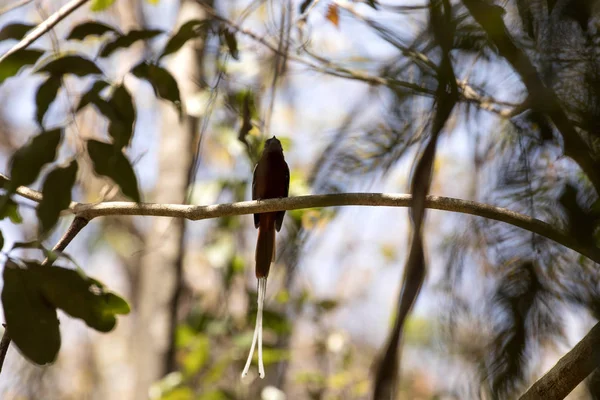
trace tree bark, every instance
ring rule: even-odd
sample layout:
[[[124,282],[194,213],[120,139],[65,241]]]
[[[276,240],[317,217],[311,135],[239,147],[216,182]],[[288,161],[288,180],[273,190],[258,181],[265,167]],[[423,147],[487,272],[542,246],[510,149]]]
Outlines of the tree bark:
[[[154,219],[148,233],[146,240],[146,249],[141,261],[137,303],[137,317],[133,336],[134,360],[137,377],[135,391],[135,399],[147,399],[150,385],[174,367],[173,359],[174,353],[173,344],[177,320],[176,313],[181,288],[182,262],[184,250],[185,224],[184,219]],[[154,201],[161,203],[176,203],[180,204],[185,202],[194,155],[193,151],[198,123],[198,118],[185,114],[181,121],[172,104],[161,101],[162,131],[159,146],[159,166]],[[189,42],[168,61],[167,66],[178,83],[184,108],[187,102],[198,89],[196,82],[200,82],[203,47],[202,38]],[[203,19],[205,14],[202,8],[194,1],[182,0],[176,29],[185,22],[194,19]]]

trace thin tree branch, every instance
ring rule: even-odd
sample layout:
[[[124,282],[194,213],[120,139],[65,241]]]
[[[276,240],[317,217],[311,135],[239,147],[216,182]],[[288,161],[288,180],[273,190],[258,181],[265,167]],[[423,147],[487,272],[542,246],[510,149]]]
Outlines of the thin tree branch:
[[[76,216],[67,230],[52,250],[54,252],[62,252],[83,228],[88,224],[89,220],[84,217]],[[0,344],[0,373],[1,373],[11,340],[8,332],[8,328],[5,324],[5,329]],[[51,266],[53,258],[48,257],[40,264],[43,266]],[[41,198],[41,194],[39,194],[40,200]]]
[[[0,16],[18,8],[26,5],[32,2],[34,0],[22,0],[20,1],[15,1],[15,3],[7,6],[1,9],[0,10]],[[1,343],[0,346],[1,348]]]
[[[18,43],[6,52],[5,54],[0,57],[0,63],[9,56],[18,51],[26,48],[50,30],[61,21],[84,4],[90,0],[72,0],[66,4],[53,14],[47,19],[41,23],[28,34]]]
[[[520,398],[520,400],[556,400],[563,399],[581,382],[600,365],[600,323],[597,323],[588,333],[576,346],[560,359],[556,365],[526,391]]]
[[[149,216],[183,218],[194,221],[229,216],[311,208],[343,206],[369,206],[410,207],[412,203],[412,196],[407,194],[364,193],[340,193],[334,194],[297,196],[279,199],[271,199],[201,206],[177,204],[168,204],[121,202],[83,203],[73,202],[65,212],[90,220],[97,217],[108,216]],[[468,200],[431,195],[426,197],[425,208],[459,213],[477,216],[506,223],[550,239],[583,255],[600,264],[600,248],[580,244],[575,239],[548,223],[508,209]],[[43,196],[40,192],[22,186],[16,189],[17,194],[36,202],[41,201]],[[9,179],[5,176],[0,174],[0,183]]]

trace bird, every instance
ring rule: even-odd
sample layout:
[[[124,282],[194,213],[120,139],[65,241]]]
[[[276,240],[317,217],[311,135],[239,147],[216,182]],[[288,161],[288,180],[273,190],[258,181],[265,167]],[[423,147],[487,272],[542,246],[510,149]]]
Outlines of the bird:
[[[258,343],[259,376],[263,379],[265,375],[262,357],[262,318],[267,279],[270,270],[270,266],[275,257],[275,231],[279,232],[282,226],[285,211],[271,212],[254,214],[254,225],[258,230],[258,234],[255,257],[255,272],[258,282],[258,306],[256,322],[253,338],[248,358],[242,374],[242,378],[247,375],[256,344]],[[252,200],[259,200],[288,197],[290,176],[289,168],[285,160],[281,142],[274,136],[265,142],[264,149],[260,158],[254,169],[252,187]]]

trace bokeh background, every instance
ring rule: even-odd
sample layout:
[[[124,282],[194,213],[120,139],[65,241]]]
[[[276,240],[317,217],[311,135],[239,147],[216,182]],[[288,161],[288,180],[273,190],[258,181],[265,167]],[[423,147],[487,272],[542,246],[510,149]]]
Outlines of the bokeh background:
[[[78,52],[97,62],[110,82],[123,82],[134,96],[137,115],[134,140],[127,152],[137,174],[144,201],[203,205],[248,200],[258,145],[273,134],[281,140],[291,172],[290,195],[361,191],[407,193],[414,159],[429,134],[439,52],[430,29],[426,1],[379,2],[267,0],[241,1],[97,0],[83,6],[35,43],[58,54]],[[119,319],[117,329],[105,335],[91,330],[83,322],[60,315],[63,346],[56,364],[41,368],[28,363],[12,345],[0,376],[0,399],[162,399],[368,399],[375,362],[392,323],[410,236],[410,222],[406,208],[345,207],[289,211],[277,243],[277,259],[269,279],[265,331],[267,378],[258,380],[255,364],[247,380],[238,379],[252,338],[256,306],[256,284],[253,261],[256,236],[251,215],[193,222],[149,217],[105,217],[92,221],[66,251],[90,274],[129,300],[133,314]],[[404,332],[399,399],[450,399],[511,398],[535,381],[592,327],[597,294],[595,264],[553,242],[497,222],[447,212],[429,211],[424,229],[429,274]],[[560,196],[566,185],[577,188],[577,204],[587,208],[597,197],[574,161],[564,156],[560,139],[545,117],[531,111],[514,112],[528,97],[520,77],[500,55],[461,3],[452,1],[456,31],[452,60],[462,95],[439,141],[431,194],[482,201],[528,214],[566,230],[570,215],[561,207]],[[585,19],[564,2],[502,1],[506,26],[555,90],[595,150],[595,127],[586,123],[596,118],[598,77],[595,5]],[[44,118],[46,126],[68,125],[61,156],[82,159],[74,199],[85,203],[123,199],[112,182],[95,175],[82,149],[84,139],[106,137],[107,120],[91,106],[76,114],[75,106],[94,80],[69,76]],[[7,172],[10,155],[37,132],[35,95],[43,78],[27,69],[0,85],[0,172]],[[150,85],[127,72],[142,59],[152,59],[181,24],[192,19],[207,20],[207,28],[178,52],[161,60],[177,80],[186,112],[180,120],[171,104],[156,98]],[[65,39],[74,26],[91,18],[126,32],[133,29],[162,29],[166,34],[134,44],[105,59],[96,57],[107,35],[74,42]],[[64,1],[34,0],[12,8],[19,0],[0,0],[0,28],[14,22],[38,24],[60,8]],[[19,199],[23,224],[0,221],[8,249],[12,243],[36,239],[37,225],[33,203]],[[65,217],[46,242],[50,248],[68,227],[71,218]],[[570,398],[594,398],[593,384],[583,383]],[[223,29],[235,34],[237,55],[224,39]],[[13,40],[1,40],[0,55],[17,43]],[[247,115],[251,115],[251,129],[242,129]]]

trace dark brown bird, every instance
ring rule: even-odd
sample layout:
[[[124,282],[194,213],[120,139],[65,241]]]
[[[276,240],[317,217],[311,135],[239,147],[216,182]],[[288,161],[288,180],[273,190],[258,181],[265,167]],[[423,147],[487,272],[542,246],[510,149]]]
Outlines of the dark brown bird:
[[[262,360],[262,314],[267,280],[271,263],[275,257],[275,232],[280,231],[285,213],[285,211],[267,213],[254,214],[254,224],[258,230],[258,234],[255,258],[255,272],[258,279],[258,309],[255,330],[249,356],[241,376],[247,375],[255,346],[258,340],[259,372],[260,377],[264,378],[264,368]],[[252,189],[252,200],[258,200],[288,197],[290,175],[288,166],[284,159],[283,150],[280,142],[275,136],[266,141],[262,155],[254,170]]]

